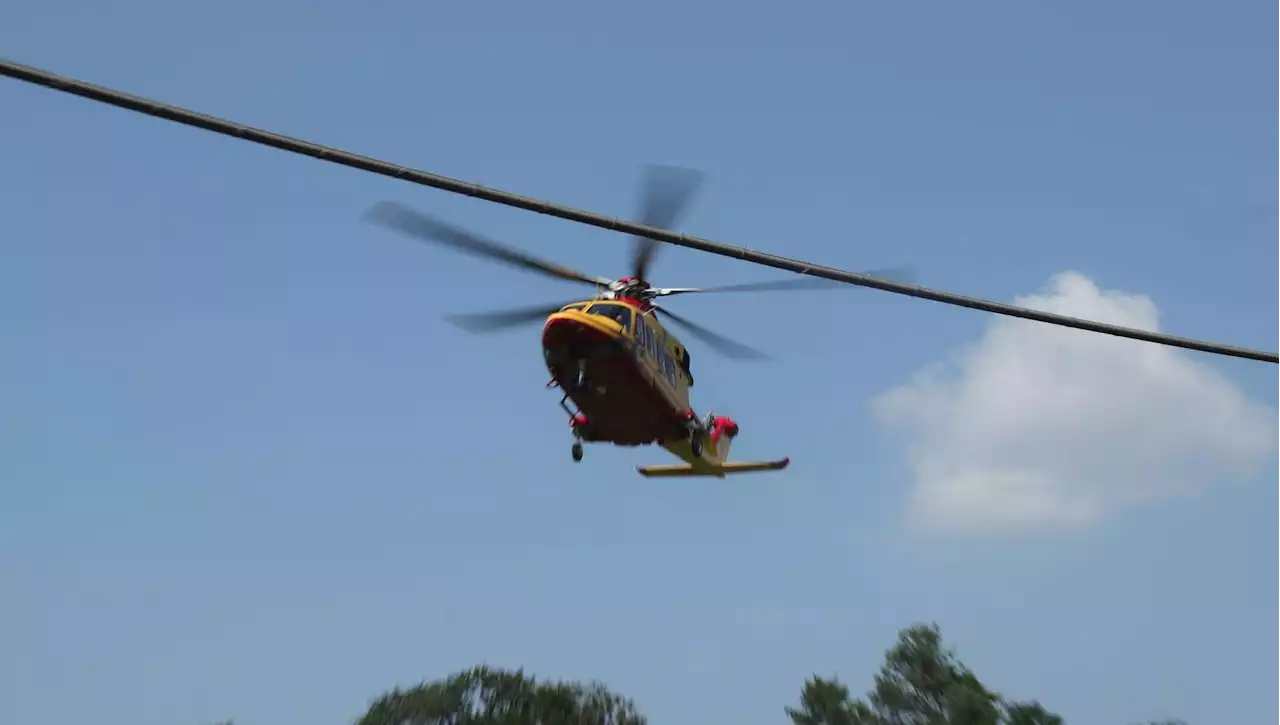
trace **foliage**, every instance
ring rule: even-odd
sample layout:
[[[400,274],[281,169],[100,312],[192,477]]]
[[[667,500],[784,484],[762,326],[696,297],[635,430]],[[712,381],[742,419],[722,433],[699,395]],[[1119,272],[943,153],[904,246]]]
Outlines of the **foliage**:
[[[1036,702],[1010,702],[990,691],[959,661],[951,650],[943,647],[941,635],[936,625],[918,625],[902,630],[895,646],[886,653],[885,660],[865,701],[852,699],[847,688],[836,680],[814,676],[805,683],[798,708],[785,708],[794,725],[1063,725],[1063,720]]]
[[[869,692],[862,698],[852,698],[849,688],[835,678],[810,677],[804,684],[798,705],[784,710],[793,725],[1064,725],[1064,720],[1035,701],[1015,702],[987,689],[944,643],[937,625],[916,625],[901,631],[894,646],[889,650]],[[539,681],[520,670],[510,671],[481,666],[405,690],[395,689],[375,701],[355,725],[647,725],[631,700],[611,692],[601,684]],[[1187,725],[1182,721],[1168,720],[1147,725]]]
[[[485,667],[477,667],[436,682],[424,683],[407,690],[396,689],[375,701],[356,725],[647,725],[630,700],[612,693],[602,685],[558,682],[540,682],[519,670],[507,671]]]

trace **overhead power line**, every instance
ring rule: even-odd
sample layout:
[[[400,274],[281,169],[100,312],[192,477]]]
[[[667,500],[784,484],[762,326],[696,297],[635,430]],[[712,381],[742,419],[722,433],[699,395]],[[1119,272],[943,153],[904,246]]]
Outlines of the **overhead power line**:
[[[795,260],[567,207],[327,147],[136,96],[6,60],[0,59],[0,75],[163,119],[330,162],[434,188],[555,217],[793,272],[1006,316],[1192,350],[1271,363],[1280,363],[1279,354],[1090,321],[931,289]]]

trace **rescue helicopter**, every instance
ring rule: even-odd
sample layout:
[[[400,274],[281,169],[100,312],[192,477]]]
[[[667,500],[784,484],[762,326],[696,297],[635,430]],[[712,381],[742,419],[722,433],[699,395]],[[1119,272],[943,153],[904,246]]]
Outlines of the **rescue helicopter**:
[[[448,321],[471,332],[490,332],[541,322],[542,353],[550,378],[546,387],[563,391],[560,405],[569,416],[573,461],[582,461],[585,442],[626,446],[658,445],[682,461],[679,465],[638,466],[638,473],[651,477],[713,476],[785,469],[790,458],[759,461],[728,461],[729,449],[740,428],[732,418],[710,412],[700,417],[691,406],[690,391],[694,384],[690,352],[662,321],[674,324],[726,357],[737,359],[765,358],[759,351],[729,339],[654,302],[658,298],[689,294],[830,288],[839,283],[811,277],[711,287],[655,287],[648,277],[659,243],[635,236],[629,275],[618,279],[591,276],[541,259],[451,225],[396,202],[383,201],[367,210],[364,219],[416,239],[595,289],[591,298],[490,312],[447,316]],[[640,224],[672,229],[702,184],[702,173],[678,167],[651,166],[643,178]],[[901,267],[869,274],[900,278],[910,276],[909,268]]]

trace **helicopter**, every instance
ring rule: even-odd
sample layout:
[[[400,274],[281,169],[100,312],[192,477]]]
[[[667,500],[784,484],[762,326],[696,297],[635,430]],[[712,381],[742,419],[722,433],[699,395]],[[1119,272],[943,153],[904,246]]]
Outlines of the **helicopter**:
[[[546,387],[563,391],[560,406],[568,414],[574,462],[583,459],[585,442],[629,447],[657,444],[683,462],[679,464],[636,467],[646,477],[714,476],[786,469],[790,458],[759,461],[727,461],[729,450],[740,429],[732,418],[710,412],[700,417],[691,406],[690,391],[694,386],[690,352],[662,321],[673,323],[721,354],[731,359],[761,359],[763,353],[727,338],[653,302],[658,298],[686,294],[832,288],[840,283],[813,277],[709,287],[653,287],[648,277],[659,243],[645,237],[634,237],[630,275],[617,279],[595,277],[546,261],[459,228],[393,201],[375,203],[364,215],[366,220],[411,237],[550,277],[595,288],[591,298],[490,312],[447,316],[448,321],[471,332],[491,332],[541,322],[543,359],[551,378]],[[643,178],[640,224],[667,229],[673,228],[702,184],[702,173],[681,167],[649,166]],[[908,277],[910,268],[901,267],[869,273],[884,277]]]

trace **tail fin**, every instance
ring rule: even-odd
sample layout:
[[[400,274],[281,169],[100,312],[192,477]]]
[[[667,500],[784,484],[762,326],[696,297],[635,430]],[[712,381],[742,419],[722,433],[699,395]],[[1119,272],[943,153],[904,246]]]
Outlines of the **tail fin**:
[[[710,441],[712,445],[711,456],[717,464],[723,464],[727,459],[733,440],[739,431],[738,425],[731,419],[727,417],[713,417],[710,436]]]

